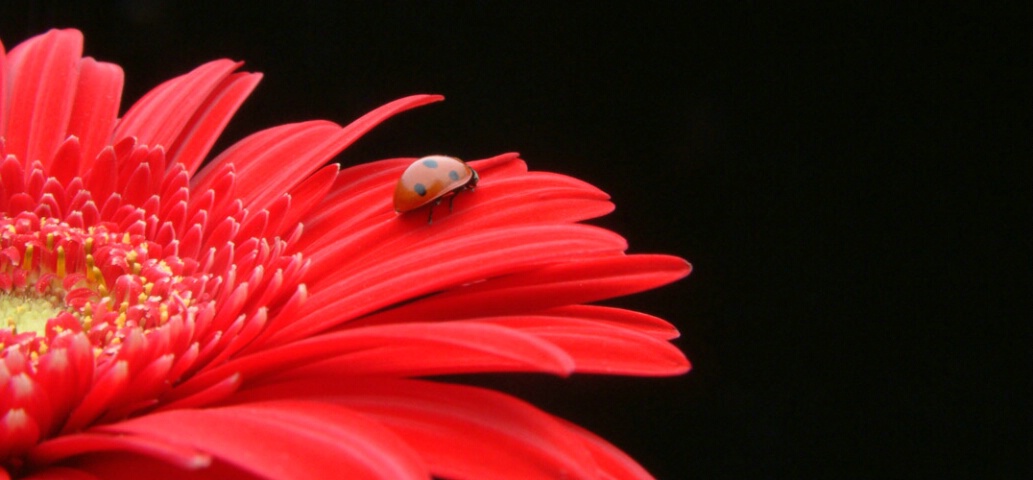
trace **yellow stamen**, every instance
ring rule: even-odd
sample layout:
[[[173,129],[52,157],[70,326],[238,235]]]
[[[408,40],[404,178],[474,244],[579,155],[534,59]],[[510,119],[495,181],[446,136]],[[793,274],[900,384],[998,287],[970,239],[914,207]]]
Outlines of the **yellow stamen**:
[[[57,258],[56,273],[58,277],[62,278],[66,276],[66,254],[65,250],[63,246],[57,246]]]
[[[86,278],[88,282],[93,283],[97,282],[94,276],[95,267],[94,264],[94,257],[90,254],[85,254],[85,268]],[[92,238],[86,242],[87,244],[87,252],[90,248],[89,247],[92,243]]]
[[[23,270],[31,270],[33,262],[32,263],[33,256],[34,246],[30,244],[31,245],[26,245],[26,247],[22,265]]]

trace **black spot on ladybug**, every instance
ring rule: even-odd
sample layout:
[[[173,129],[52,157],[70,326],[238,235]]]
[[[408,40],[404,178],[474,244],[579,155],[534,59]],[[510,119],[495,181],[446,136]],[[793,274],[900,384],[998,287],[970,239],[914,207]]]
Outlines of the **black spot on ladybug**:
[[[413,187],[413,189],[417,194],[421,196],[425,196],[427,192],[427,190],[426,186],[421,183],[416,183]]]

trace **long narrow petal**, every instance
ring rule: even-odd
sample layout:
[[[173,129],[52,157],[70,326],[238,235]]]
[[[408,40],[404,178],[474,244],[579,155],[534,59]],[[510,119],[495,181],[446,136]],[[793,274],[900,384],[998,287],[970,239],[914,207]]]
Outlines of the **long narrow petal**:
[[[682,352],[664,339],[621,326],[588,319],[541,315],[485,318],[476,320],[433,323],[407,323],[374,327],[350,328],[332,334],[320,336],[327,347],[315,349],[309,341],[299,342],[292,361],[274,351],[260,364],[245,359],[226,365],[226,369],[239,369],[251,375],[278,370],[270,364],[275,361],[280,365],[280,376],[285,378],[298,376],[332,378],[361,375],[412,376],[491,372],[539,372],[565,375],[574,372],[618,375],[667,376],[685,373],[691,366]]]
[[[566,426],[569,431],[579,436],[600,469],[599,476],[600,480],[648,480],[654,478],[649,473],[630,457],[612,444],[579,426],[557,417],[556,420]]]
[[[77,458],[71,463],[78,471],[92,476],[87,478],[106,479],[135,480],[139,479],[150,480],[259,480],[265,477],[253,474],[221,461],[215,460],[202,469],[185,470],[176,465],[148,456],[126,452],[124,453],[99,453]],[[64,477],[48,477],[57,480],[64,480]]]
[[[239,372],[253,382],[274,372],[293,377],[295,370],[333,372],[333,377],[378,375],[407,376],[504,371],[544,372],[563,376],[572,373],[575,365],[570,356],[552,343],[533,334],[501,326],[478,322],[428,323],[412,323],[345,330],[299,341],[230,362],[198,377],[199,383],[206,377],[216,378],[229,372]]]
[[[141,436],[115,435],[84,432],[62,436],[39,444],[29,455],[30,462],[37,464],[48,464],[85,454],[101,452],[130,452],[149,456],[184,469],[193,469],[202,468],[210,464],[211,457],[181,443],[174,443]]]
[[[90,58],[84,58],[81,63],[77,88],[68,128],[68,134],[78,136],[81,147],[81,154],[85,165],[90,165],[99,153],[109,142],[113,126],[117,119],[124,80],[123,70],[115,64],[98,62]]]
[[[680,337],[678,330],[668,322],[660,318],[641,312],[612,307],[596,305],[569,305],[541,311],[540,314],[576,319],[581,319],[633,330],[642,333],[661,339],[669,340]]]
[[[169,149],[169,162],[181,162],[190,174],[195,173],[207,157],[211,149],[233,116],[262,78],[261,74],[249,73],[236,73],[225,78],[222,83],[214,88],[212,93],[205,99],[205,103],[198,106],[196,114],[185,127],[183,133]]]
[[[416,95],[391,102],[367,114],[344,128],[330,122],[310,122],[276,127],[253,135],[239,142],[221,154],[206,167],[200,171],[193,181],[194,188],[204,190],[214,180],[210,172],[216,172],[225,163],[235,164],[237,174],[236,183],[238,191],[243,193],[242,199],[248,208],[262,208],[282,193],[290,190],[341,151],[375,126],[400,112],[440,100],[441,96],[425,95]]]
[[[291,478],[335,478],[347,471],[350,478],[427,478],[426,468],[416,454],[395,435],[380,425],[344,408],[322,403],[302,401],[275,401],[192,411],[179,410],[157,413],[98,428],[111,434],[133,435],[192,447],[261,477],[272,479]]]
[[[575,360],[577,372],[586,373],[645,376],[666,376],[683,374],[689,370],[690,364],[680,350],[665,340],[632,330],[594,321],[553,316],[516,316],[479,319],[478,321],[504,326],[549,342],[566,352]]]
[[[407,321],[412,318],[419,318],[425,321],[470,318],[535,312],[566,305],[575,305],[635,293],[672,282],[689,274],[691,266],[677,256],[643,255],[616,256],[568,262],[526,272],[492,279],[479,283],[457,288],[351,322],[354,326]]]
[[[526,224],[569,223],[599,216],[612,211],[613,207],[605,193],[586,183],[568,176],[542,172],[528,172],[515,153],[486,160],[470,162],[481,173],[482,181],[476,191],[454,198],[455,207],[450,214],[443,206],[438,209],[439,222],[445,222],[449,228],[426,226],[426,211],[399,216],[392,209],[390,199],[398,178],[411,159],[393,160],[353,168],[342,171],[337,184],[331,192],[334,201],[325,203],[319,214],[306,224],[306,232],[301,247],[317,251],[347,239],[353,243],[377,245],[376,239],[394,237],[399,226],[418,235],[406,241],[438,242],[442,235],[458,235],[472,229]],[[385,256],[394,252],[377,250]]]
[[[383,257],[384,261],[358,269],[340,268],[332,272],[328,269],[334,262],[323,262],[314,257],[310,275],[314,291],[320,282],[327,295],[313,294],[306,305],[303,321],[296,321],[275,333],[283,338],[296,338],[326,329],[385,307],[446,288],[474,282],[580,256],[613,254],[625,249],[624,240],[611,232],[594,227],[576,224],[529,227],[504,228],[472,232],[453,241],[419,246],[394,256]],[[449,305],[445,310],[451,310],[457,305]]]
[[[5,136],[7,153],[18,157],[27,164],[38,159],[47,167],[53,153],[65,138],[78,79],[78,65],[82,54],[83,40],[82,34],[75,30],[51,30],[45,34],[19,45],[11,51],[8,57],[9,71],[13,73],[10,83],[8,122]]]
[[[274,398],[283,390],[301,397],[309,397],[343,405],[379,422],[395,432],[421,454],[435,476],[446,478],[486,478],[509,479],[544,478],[597,478],[600,471],[591,451],[583,442],[581,433],[572,431],[549,415],[518,399],[496,392],[479,388],[424,381],[366,378],[356,382],[295,381],[242,393],[241,400],[253,401],[268,397]]]
[[[187,129],[199,108],[207,102],[210,94],[240,65],[236,62],[223,59],[207,63],[186,74],[168,81],[150,91],[130,107],[117,126],[112,137],[114,143],[128,137],[136,137],[141,145],[169,147],[174,144],[183,132]],[[173,104],[176,108],[168,108]]]
[[[8,92],[8,66],[6,49],[0,40],[0,159],[6,156],[6,142],[5,137],[7,133],[7,122],[9,105]]]

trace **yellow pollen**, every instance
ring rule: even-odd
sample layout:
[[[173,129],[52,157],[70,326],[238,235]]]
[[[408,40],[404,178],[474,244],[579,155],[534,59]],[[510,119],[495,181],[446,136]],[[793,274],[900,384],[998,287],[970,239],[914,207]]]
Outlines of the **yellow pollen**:
[[[41,332],[45,331],[47,321],[62,312],[51,299],[38,297],[31,294],[26,295],[6,293],[0,295],[0,318],[5,326],[15,332]]]

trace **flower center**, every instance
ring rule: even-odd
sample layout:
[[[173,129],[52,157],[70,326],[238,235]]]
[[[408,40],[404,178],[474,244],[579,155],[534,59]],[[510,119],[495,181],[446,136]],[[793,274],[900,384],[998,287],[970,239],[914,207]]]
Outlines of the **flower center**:
[[[40,219],[31,214],[22,214],[14,218],[0,216],[0,351],[17,346],[30,355],[44,354],[49,343],[55,336],[65,332],[84,332],[95,347],[102,350],[119,345],[129,329],[147,330],[164,325],[173,316],[186,314],[195,300],[196,287],[205,279],[181,276],[182,264],[161,258],[162,248],[140,236],[117,232],[114,226],[100,225],[79,230],[55,219]]]

